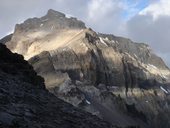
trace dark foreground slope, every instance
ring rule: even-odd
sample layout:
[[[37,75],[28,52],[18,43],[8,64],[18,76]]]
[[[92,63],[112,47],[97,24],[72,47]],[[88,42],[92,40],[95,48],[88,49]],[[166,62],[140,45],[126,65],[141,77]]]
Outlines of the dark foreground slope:
[[[90,114],[74,108],[73,106],[66,103],[60,100],[53,95],[48,92],[44,87],[43,80],[41,77],[37,76],[32,67],[25,61],[24,61],[22,56],[17,54],[12,54],[4,45],[0,44],[0,128],[111,128],[112,126],[106,123],[94,116],[90,115]]]

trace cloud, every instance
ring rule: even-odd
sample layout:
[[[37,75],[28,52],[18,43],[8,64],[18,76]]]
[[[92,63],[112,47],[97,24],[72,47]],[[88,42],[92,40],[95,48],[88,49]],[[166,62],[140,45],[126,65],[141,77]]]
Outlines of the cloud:
[[[159,1],[158,1],[152,4],[143,10],[138,14],[143,15],[151,15],[155,21],[157,19],[161,16],[170,16],[170,1],[166,0],[161,0]]]
[[[123,24],[123,21],[121,17],[121,13],[123,12],[123,7],[120,1],[118,0],[92,0],[88,2],[87,13],[87,17],[86,21],[88,25],[95,29],[95,30],[99,32],[112,33],[118,34],[121,30],[120,26],[116,24],[119,22],[121,24]]]
[[[12,31],[15,25],[16,24],[21,22],[28,18],[38,16],[40,16],[42,11],[43,11],[43,8],[48,8],[46,7],[52,6],[53,2],[49,2],[45,0],[29,0],[31,1],[25,0],[1,0],[0,9],[0,29],[0,35],[1,37],[8,33]]]
[[[85,18],[84,20],[88,26],[92,27],[95,31],[100,32],[106,33],[110,33],[121,36],[127,36],[126,22],[135,15],[139,13],[144,7],[148,5],[148,0],[130,0],[132,1],[126,0],[90,0],[88,3],[86,20]]]
[[[15,24],[23,22],[26,19],[33,17],[39,17],[43,15],[47,12],[47,10],[51,8],[55,10],[60,11],[67,14],[70,14],[84,21],[87,25],[87,26],[92,28],[96,31],[106,33],[114,33],[115,35],[119,35],[126,36],[125,27],[126,29],[125,24],[126,22],[124,21],[125,17],[129,17],[135,14],[140,10],[134,7],[140,3],[135,1],[143,1],[141,0],[133,0],[129,4],[128,0],[49,0],[11,0],[1,0],[0,9],[0,29],[1,27],[0,33],[0,37],[2,37],[13,30]]]
[[[67,0],[16,0],[1,0],[0,9],[0,28],[1,28],[0,32],[0,36],[2,37],[13,30],[14,27],[16,23],[20,23],[24,21],[26,19],[33,17],[39,17],[43,15],[47,12],[47,10],[51,8],[64,13],[73,15],[74,16],[84,21],[87,25],[88,26],[94,29],[94,30],[106,33],[110,33],[121,34],[124,28],[123,26],[122,28],[123,20],[121,14],[123,11],[123,7],[124,9],[122,2],[119,0]],[[116,24],[120,22],[120,25]]]
[[[92,1],[88,3],[88,19],[92,21],[90,22],[98,22],[99,20],[103,20],[103,18],[107,16],[107,17],[112,16],[110,17],[115,16],[119,16],[120,14],[121,9],[120,4],[118,1],[106,0],[92,0]]]
[[[169,5],[170,7],[170,2],[166,0],[161,0],[151,4],[140,12],[135,16],[128,21],[126,25],[127,32],[129,37],[137,41],[141,42],[145,42],[149,44],[152,48],[157,53],[166,60],[169,64],[170,66],[170,60],[168,57],[169,54],[170,56],[170,50],[169,52],[170,46],[170,22],[170,13]]]
[[[0,32],[0,37],[2,37],[6,35],[8,33],[12,31],[13,31],[15,24],[20,23],[29,18],[36,17],[40,17],[44,15],[45,15],[49,8],[50,9],[55,9],[55,10],[70,14],[71,14],[77,17],[83,17],[84,13],[85,15],[85,10],[86,10],[83,5],[86,5],[87,3],[86,1],[78,0],[49,0],[11,0],[1,0],[0,9]]]

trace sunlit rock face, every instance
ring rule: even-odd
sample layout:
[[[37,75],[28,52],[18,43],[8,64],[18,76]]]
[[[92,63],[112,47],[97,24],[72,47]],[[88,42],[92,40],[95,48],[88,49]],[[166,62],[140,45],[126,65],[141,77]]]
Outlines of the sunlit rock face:
[[[18,24],[15,26],[15,30],[11,40],[12,43],[7,43],[6,45],[13,51],[24,55],[25,59],[28,59],[35,55],[36,55],[46,50],[47,51],[55,49],[62,46],[62,45],[68,43],[71,38],[77,34],[83,29],[85,28],[85,24],[83,22],[71,17],[69,18],[66,17],[65,14],[53,10],[49,10],[47,14],[44,16],[40,18],[32,18],[27,20],[23,23],[22,24]]]
[[[49,10],[46,16],[39,18],[34,18],[26,20],[24,23],[17,25],[11,40],[6,43],[7,47],[13,51],[22,54],[33,66],[37,73],[42,76],[45,80],[46,87],[57,96],[66,101],[72,104],[96,115],[114,124],[115,123],[121,126],[128,126],[132,125],[135,126],[148,127],[159,126],[157,120],[159,114],[165,111],[169,111],[168,93],[170,93],[169,86],[170,71],[161,58],[155,55],[152,51],[149,46],[143,43],[138,43],[134,42],[129,39],[112,35],[97,33],[90,29],[86,28],[84,23],[74,18],[69,18],[59,12],[53,10]],[[163,117],[164,120],[168,120],[166,116],[170,113],[167,112]]]

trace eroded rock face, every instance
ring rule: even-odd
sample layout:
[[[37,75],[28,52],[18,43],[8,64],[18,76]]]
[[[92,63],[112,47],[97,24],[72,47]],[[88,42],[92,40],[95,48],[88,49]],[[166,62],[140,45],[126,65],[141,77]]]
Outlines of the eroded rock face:
[[[14,34],[10,34],[4,37],[5,38],[0,39],[0,41],[2,44],[6,44],[5,43],[10,41],[13,35]]]
[[[62,101],[47,91],[44,87],[43,79],[41,77],[37,76],[35,72],[31,66],[25,61],[21,55],[16,54],[12,54],[4,45],[0,44],[0,127],[3,128],[37,128],[37,127],[41,128],[45,127],[46,128],[54,128],[58,127],[63,128],[68,128],[72,127],[77,128],[90,128],[94,127],[101,128],[115,128],[109,124],[90,114],[74,107],[73,106]]]
[[[15,26],[15,30],[11,40],[10,43],[6,43],[6,44],[11,50],[21,54],[27,59],[31,58],[31,57],[44,51],[48,49],[46,45],[47,42],[48,44],[49,50],[54,49],[62,45],[60,40],[63,41],[62,39],[65,38],[63,44],[69,41],[72,37],[79,33],[80,29],[84,29],[86,28],[84,23],[83,22],[72,17],[66,17],[65,14],[55,11],[50,9],[45,16],[44,16],[40,18],[32,18],[27,20],[23,23],[22,24],[18,24]],[[56,44],[54,47],[54,43],[59,43],[61,44],[58,45]],[[55,42],[57,38],[58,42]],[[63,35],[63,37],[60,36]],[[43,40],[41,39],[44,38]]]
[[[129,39],[117,36],[97,33],[90,29],[86,29],[84,23],[73,18],[66,18],[64,14],[51,10],[49,10],[46,16],[39,18],[35,18],[27,20],[23,24],[17,25],[11,41],[6,43],[7,47],[13,51],[22,54],[34,68],[36,72],[44,78],[47,89],[54,93],[58,97],[76,106],[102,118],[107,121],[122,126],[129,126],[129,125],[145,127],[161,127],[162,121],[158,121],[159,114],[166,113],[162,118],[166,123],[166,127],[169,128],[169,123],[167,118],[169,115],[169,86],[170,70],[161,59],[152,52],[148,45],[134,42]],[[168,106],[165,109],[164,106]]]
[[[137,44],[127,39],[124,39],[124,42],[118,42],[120,39],[115,40],[111,40],[99,36],[90,30],[85,29],[81,32],[75,39],[71,40],[69,44],[58,48],[57,49],[48,51],[48,57],[49,59],[48,64],[44,62],[44,64],[54,68],[52,68],[56,75],[55,80],[58,78],[56,85],[60,84],[65,80],[69,78],[74,81],[77,80],[81,81],[86,80],[90,80],[95,86],[101,83],[110,86],[126,87],[128,92],[128,88],[132,89],[136,87],[143,88],[151,88],[160,84],[168,83],[169,77],[169,70],[164,63],[161,58],[158,57],[148,49],[150,48],[144,44]],[[45,59],[43,59],[44,53],[40,53],[40,54],[30,59],[29,62],[34,66],[35,70],[43,76],[42,70],[46,70],[46,68],[39,70],[40,67],[43,67],[43,62],[40,62]],[[129,43],[128,47],[121,44],[123,43],[126,45]],[[35,59],[39,57],[39,62]],[[47,87],[50,87],[50,84],[47,84]],[[155,60],[158,62],[154,65]],[[50,74],[52,71],[50,69]],[[145,87],[145,82],[147,84]],[[44,72],[48,71],[43,71]]]

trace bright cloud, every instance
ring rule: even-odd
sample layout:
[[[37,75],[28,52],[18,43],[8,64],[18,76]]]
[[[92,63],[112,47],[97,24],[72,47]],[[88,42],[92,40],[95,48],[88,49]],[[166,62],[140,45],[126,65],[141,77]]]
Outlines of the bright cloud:
[[[160,18],[158,17],[161,16],[170,16],[170,1],[168,0],[162,0],[158,1],[150,5],[143,10],[138,14],[143,15],[152,15],[154,19]]]
[[[107,16],[111,13],[112,15],[116,15],[116,12],[120,12],[119,11],[121,7],[120,8],[120,3],[116,0],[115,1],[109,0],[93,0],[89,2],[88,5],[88,17],[90,21],[91,19],[93,23],[93,21],[95,22],[99,20],[102,20],[103,18],[103,17]]]
[[[121,1],[119,0],[90,0],[88,1],[87,10],[87,16],[85,20],[86,24],[90,27],[94,29],[95,31],[100,32],[108,33],[121,34],[124,28],[123,26],[124,22],[122,18],[122,14],[124,10],[124,7]],[[122,24],[120,25],[116,24],[118,23]]]

